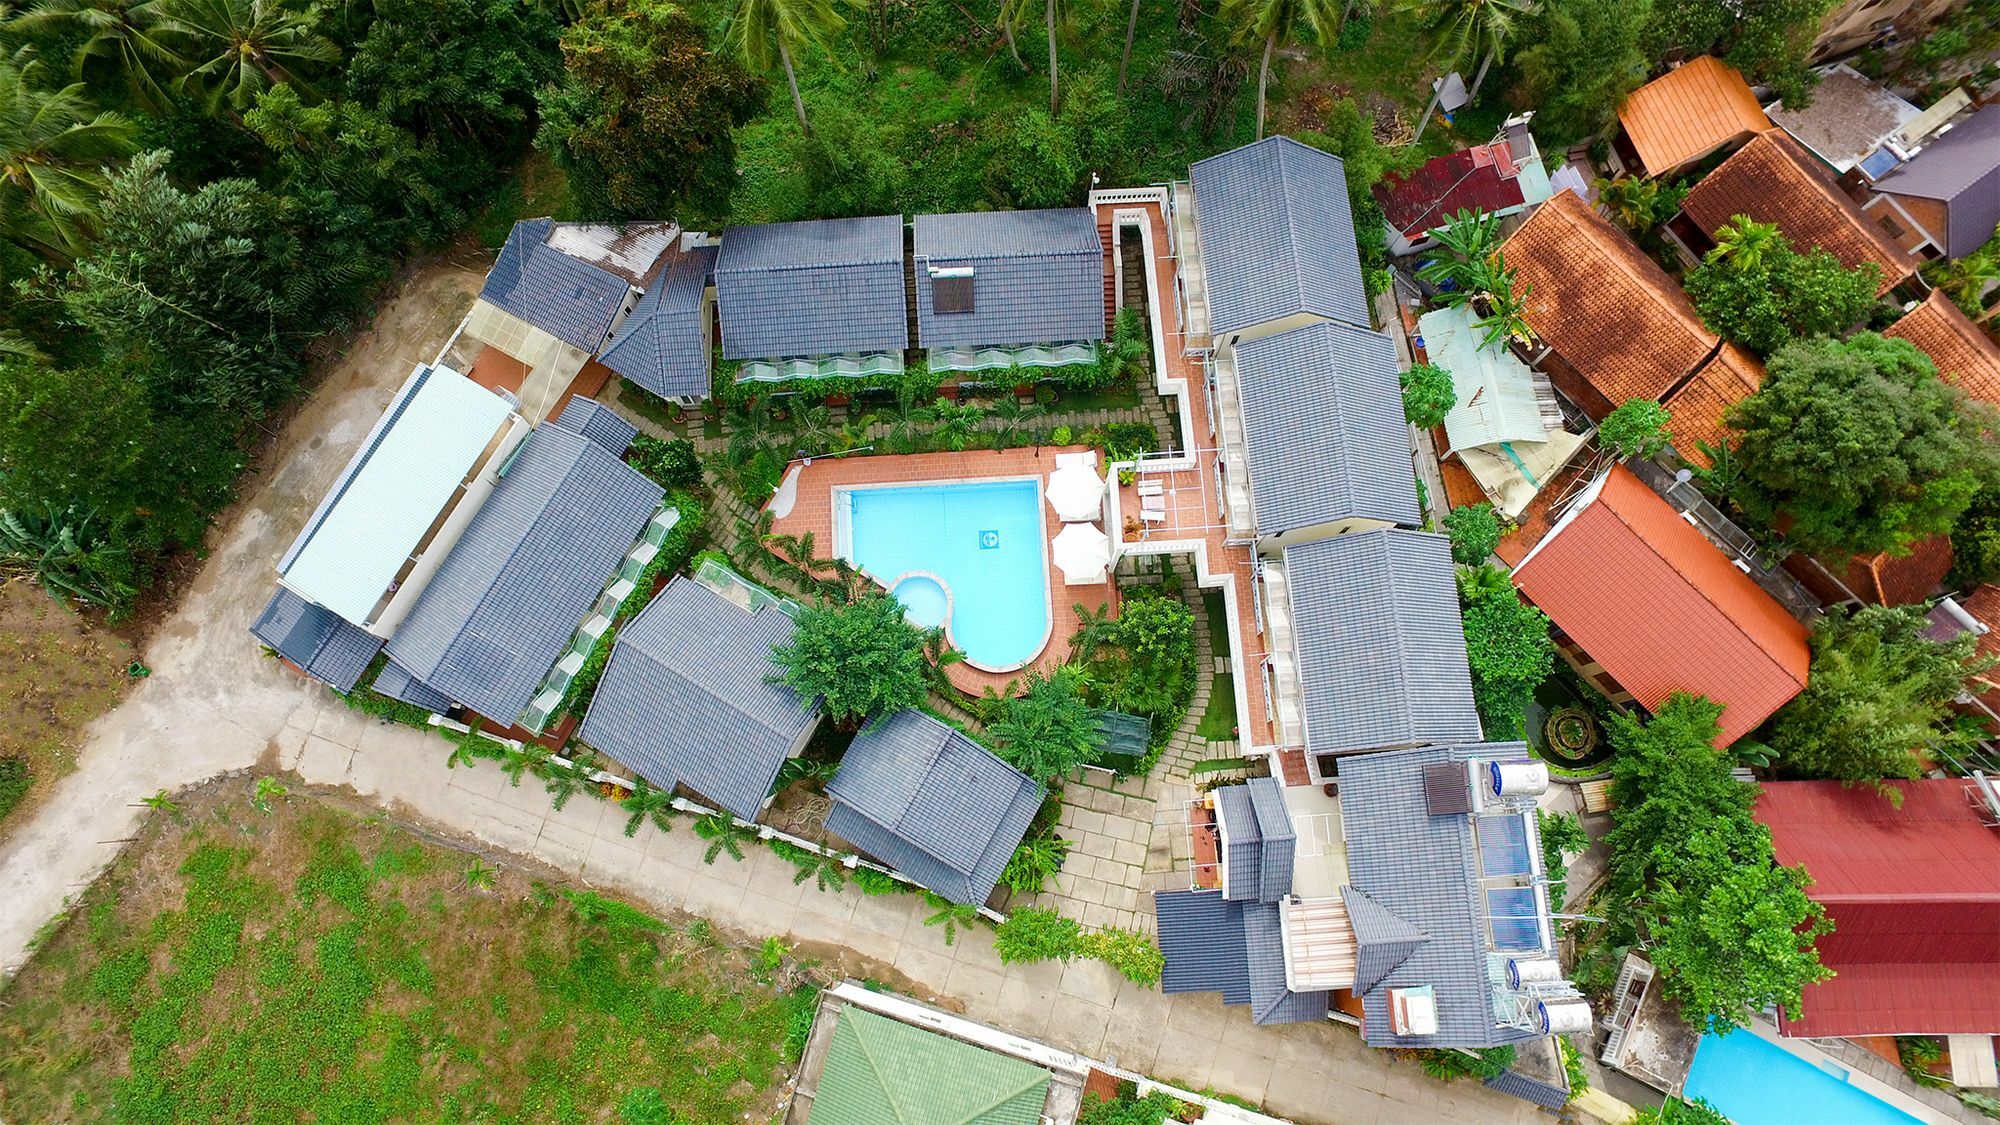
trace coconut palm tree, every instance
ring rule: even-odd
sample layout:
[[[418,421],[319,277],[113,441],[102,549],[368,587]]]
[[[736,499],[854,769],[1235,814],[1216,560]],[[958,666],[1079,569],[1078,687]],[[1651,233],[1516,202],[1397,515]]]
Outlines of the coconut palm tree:
[[[1742,215],[1735,215],[1716,232],[1714,249],[1710,256],[1742,271],[1756,270],[1764,264],[1766,257],[1775,253],[1784,240],[1776,223],[1761,223]]]
[[[1444,289],[1447,302],[1462,301],[1465,297],[1478,291],[1487,277],[1489,263],[1498,253],[1501,243],[1499,220],[1489,212],[1461,209],[1447,224],[1432,233],[1444,253],[1418,269],[1419,279]]]
[[[1403,9],[1417,15],[1423,26],[1437,37],[1433,50],[1440,75],[1448,75],[1476,57],[1481,60],[1467,98],[1474,99],[1490,66],[1503,57],[1507,37],[1512,31],[1514,18],[1531,10],[1531,0],[1403,0]],[[1413,142],[1419,141],[1442,96],[1444,84],[1440,81],[1423,115]]]
[[[997,20],[1014,62],[1026,71],[1027,65],[1020,53],[1017,37],[1018,31],[1025,25],[1029,8],[1029,0],[1001,0]]]
[[[160,109],[169,98],[156,71],[164,71],[170,84],[188,71],[190,64],[173,45],[174,30],[164,11],[165,0],[40,0],[9,24],[13,29],[28,32],[43,29],[73,31],[87,36],[72,57],[75,76],[81,78],[86,65],[93,59],[115,59],[134,100],[146,109]]]
[[[1125,37],[1117,81],[1117,92],[1121,97],[1125,90],[1129,65],[1129,61],[1134,41],[1140,8],[1140,0],[1131,0]]]
[[[827,51],[830,35],[846,25],[830,0],[738,0],[725,33],[725,41],[753,72],[768,73],[775,62],[783,68],[802,135],[812,136],[796,76],[794,52],[808,48]]]
[[[2000,279],[2000,230],[1996,230],[1995,237],[1970,253],[1952,261],[1933,264],[1924,271],[1934,285],[1943,290],[1968,316],[1982,321],[1992,318],[1997,310],[1989,310],[1984,307],[1987,287]]]
[[[79,82],[55,91],[38,88],[30,82],[41,66],[31,60],[24,68],[0,60],[0,236],[58,261],[68,261],[80,251],[96,219],[110,164],[134,151],[134,125],[122,115],[94,110]]]
[[[186,51],[195,64],[182,80],[185,87],[203,90],[211,109],[225,101],[238,112],[249,107],[262,92],[278,84],[291,85],[305,97],[313,96],[312,88],[299,77],[297,68],[334,61],[339,55],[339,47],[318,32],[316,10],[297,11],[286,8],[280,0],[165,0],[166,28],[187,41]]]
[[[1290,43],[1303,29],[1322,43],[1331,43],[1337,37],[1343,10],[1342,0],[1223,0],[1221,16],[1245,40],[1262,40],[1263,47],[1257,87],[1256,135],[1260,140],[1265,132],[1266,99],[1271,58],[1280,42]]]

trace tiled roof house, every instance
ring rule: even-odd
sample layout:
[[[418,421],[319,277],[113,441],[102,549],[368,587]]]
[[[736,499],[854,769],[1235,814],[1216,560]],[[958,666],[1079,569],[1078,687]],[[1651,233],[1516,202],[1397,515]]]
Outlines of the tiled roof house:
[[[1408,253],[1432,243],[1431,231],[1446,225],[1463,209],[1499,217],[1509,216],[1548,199],[1554,190],[1531,133],[1523,126],[1502,139],[1433,158],[1408,173],[1390,172],[1371,189],[1388,222],[1388,248],[1395,256]]]
[[[2000,827],[2000,808],[1990,787],[1965,777],[1893,782],[1902,795],[1900,807],[1869,789],[1824,780],[1765,783],[1758,797],[1755,816],[1769,828],[1778,863],[1803,866],[1812,879],[1805,892],[1827,910],[1835,928],[1815,942],[1822,960],[1836,975],[1804,989],[1798,1019],[1780,1012],[1780,1029],[1788,1036],[2000,1035]]]
[[[1714,57],[1705,55],[1687,62],[1635,90],[1617,110],[1624,134],[1618,140],[1619,153],[1647,175],[1662,179],[1722,149],[1739,143],[1768,127],[1768,119],[1740,73]]]
[[[1051,1084],[1051,1072],[1027,1062],[849,1004],[839,1010],[817,1079],[808,1092],[811,1125],[1044,1125]]]
[[[714,269],[725,359],[754,361],[795,360],[814,361],[832,357],[872,358],[898,371],[909,340],[905,298],[904,225],[897,215],[731,227],[724,232]],[[792,364],[765,376],[745,371],[749,378],[808,372]]]
[[[1718,744],[1727,746],[1751,731],[1805,687],[1810,656],[1806,629],[1696,529],[1627,469],[1615,465],[1579,494],[1553,527],[1512,572],[1517,589],[1551,618],[1566,656],[1616,700],[1628,698],[1654,711],[1676,692],[1700,694],[1725,705]]]
[[[710,292],[718,249],[714,244],[688,248],[672,257],[669,265],[650,282],[632,312],[599,356],[606,367],[658,396],[685,402],[708,396],[712,371],[713,303]]]
[[[2000,104],[1991,104],[1934,138],[1906,163],[1880,178],[1873,186],[1878,198],[1868,208],[1879,222],[1896,225],[1889,230],[1905,246],[1934,257],[1961,258],[1994,237],[1996,224],[2000,224]]]
[[[1105,338],[1105,255],[1094,214],[1087,208],[983,212],[916,216],[913,223],[913,277],[916,291],[919,345],[930,353],[932,369],[972,370],[1018,362],[1026,366],[1052,366],[1091,358],[1091,343]]]
[[[1044,788],[958,730],[917,710],[893,714],[856,735],[826,791],[834,803],[826,818],[826,829],[955,903],[983,905],[1042,804]]]
[[[681,785],[746,820],[754,819],[765,804],[781,765],[804,748],[819,716],[818,700],[804,700],[774,678],[780,673],[771,658],[772,648],[790,640],[793,621],[778,605],[747,610],[691,578],[676,577],[617,634],[611,657],[577,736],[586,744],[608,753],[663,790]]]
[[[2000,406],[2000,346],[1979,326],[1973,323],[1941,290],[1934,290],[1924,301],[1882,332],[1884,336],[1909,340],[1932,359],[1942,377],[1964,389],[1970,398]]]
[[[1839,174],[1845,174],[1902,132],[1920,113],[1918,108],[1843,63],[1823,70],[1817,85],[1813,89],[1810,106],[1794,110],[1776,102],[1765,111],[1769,119]]]

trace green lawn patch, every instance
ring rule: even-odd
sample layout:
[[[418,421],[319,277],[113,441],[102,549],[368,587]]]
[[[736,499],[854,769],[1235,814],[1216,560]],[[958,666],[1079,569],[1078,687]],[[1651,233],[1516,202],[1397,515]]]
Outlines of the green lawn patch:
[[[1215,674],[1211,684],[1209,701],[1195,731],[1199,736],[1210,741],[1228,741],[1237,738],[1237,714],[1232,674],[1227,673]]]
[[[155,815],[136,843],[19,974],[0,1013],[0,1119],[23,1120],[604,1121],[627,1103],[668,1111],[635,1120],[704,1122],[769,1118],[786,1066],[797,1058],[792,1029],[810,1018],[811,990],[788,994],[760,981],[771,977],[702,922],[677,925],[593,893],[553,888],[307,797],[279,797],[263,815],[246,800],[250,783],[238,780]]]

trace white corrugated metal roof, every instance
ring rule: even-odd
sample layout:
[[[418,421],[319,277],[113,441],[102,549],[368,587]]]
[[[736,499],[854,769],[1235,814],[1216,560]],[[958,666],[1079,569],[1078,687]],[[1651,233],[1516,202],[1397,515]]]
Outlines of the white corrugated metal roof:
[[[1546,436],[1530,370],[1503,346],[1480,348],[1484,335],[1468,306],[1437,309],[1420,317],[1418,324],[1430,362],[1451,372],[1458,400],[1444,422],[1453,449],[1475,448],[1505,441],[1544,441]]]
[[[505,399],[448,368],[420,368],[390,410],[400,412],[368,440],[335,486],[336,490],[299,537],[282,572],[287,587],[353,623],[363,626],[397,573],[513,409]]]

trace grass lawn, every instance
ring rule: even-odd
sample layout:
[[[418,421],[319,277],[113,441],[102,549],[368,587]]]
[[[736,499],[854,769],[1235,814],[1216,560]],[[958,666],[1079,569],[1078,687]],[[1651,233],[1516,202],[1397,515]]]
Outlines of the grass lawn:
[[[671,925],[614,900],[545,885],[331,802],[304,795],[267,795],[260,813],[244,778],[188,795],[177,812],[155,812],[135,844],[89,892],[8,988],[0,1012],[0,1120],[154,1121],[322,1120],[719,1122],[770,1117],[786,1066],[795,1061],[812,1014],[813,988],[785,991],[768,981],[797,970],[774,949],[759,957],[728,945],[702,921]]]
[[[1232,674],[1224,673],[1213,676],[1209,701],[1197,725],[1196,734],[1210,741],[1231,741],[1237,738],[1237,715]]]
[[[38,587],[22,579],[0,584],[0,826],[44,785],[72,771],[84,726],[115,705],[130,682],[125,671],[133,656],[130,646],[110,631],[97,628],[57,603]]]

